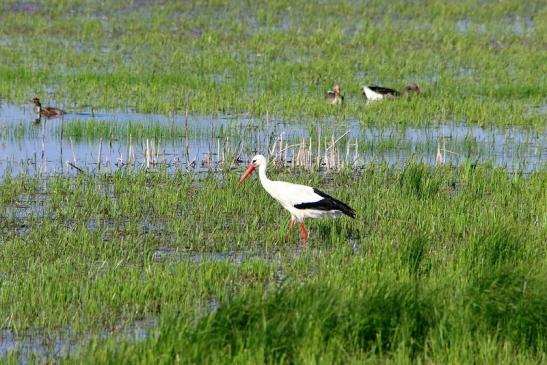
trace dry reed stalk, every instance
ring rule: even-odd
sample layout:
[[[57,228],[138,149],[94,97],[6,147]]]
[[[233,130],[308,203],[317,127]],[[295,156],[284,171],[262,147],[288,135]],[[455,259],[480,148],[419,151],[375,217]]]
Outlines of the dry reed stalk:
[[[43,122],[41,133],[41,165],[40,170],[41,172],[45,172],[46,167],[45,150],[45,127],[47,122],[45,121]],[[45,169],[44,170],[44,171],[41,170]]]
[[[443,154],[441,152],[440,144],[438,141],[437,146],[437,151],[435,160],[435,164],[438,166],[444,165],[444,163],[445,163]]]
[[[318,128],[318,143],[317,156],[316,161],[317,169],[319,169],[321,164],[321,128]],[[310,145],[311,143],[311,138],[310,140]]]
[[[186,164],[188,167],[189,159],[189,136],[188,117],[189,113],[188,106],[188,102],[189,94],[188,92],[187,99],[187,103],[185,111],[185,148]]]
[[[149,158],[149,141],[150,140],[146,139],[145,152],[145,160],[146,168],[149,168],[150,163]]]
[[[97,161],[98,167],[98,171],[102,170],[101,169],[102,153],[102,138],[100,138],[99,150],[98,157],[98,163]]]
[[[71,146],[71,150],[73,158],[73,163],[76,165],[77,164],[76,157],[74,150],[73,140],[72,137],[69,137],[70,144]]]
[[[127,163],[129,165],[131,164],[132,146],[132,136],[130,133],[129,138],[129,142],[127,156],[128,156]]]

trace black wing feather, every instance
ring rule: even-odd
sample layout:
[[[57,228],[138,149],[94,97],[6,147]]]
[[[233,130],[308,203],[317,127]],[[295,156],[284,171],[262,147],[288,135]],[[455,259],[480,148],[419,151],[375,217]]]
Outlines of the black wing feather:
[[[393,89],[379,86],[366,86],[370,89],[380,94],[387,95],[399,96],[400,94],[399,92]]]
[[[318,201],[309,203],[302,203],[294,205],[295,208],[300,209],[311,209],[329,211],[334,210],[338,210],[352,218],[356,217],[355,216],[355,210],[346,204],[338,200],[319,190],[314,188],[314,192],[324,198]]]

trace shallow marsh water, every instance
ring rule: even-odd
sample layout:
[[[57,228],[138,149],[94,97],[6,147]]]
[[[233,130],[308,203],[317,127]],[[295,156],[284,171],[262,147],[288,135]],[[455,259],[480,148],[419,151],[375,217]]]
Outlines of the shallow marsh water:
[[[4,330],[0,331],[0,358],[5,358],[11,353],[17,353],[19,357],[19,362],[24,364],[37,362],[46,362],[54,358],[60,358],[76,354],[79,349],[84,345],[89,343],[92,339],[97,338],[105,339],[114,336],[132,341],[143,341],[152,334],[157,325],[157,320],[153,319],[147,319],[121,324],[116,328],[105,330],[98,334],[83,334],[68,328],[63,330],[55,331],[26,331],[23,333],[16,333],[10,330]]]
[[[530,172],[539,168],[547,161],[547,135],[541,130],[516,127],[482,127],[447,121],[425,127],[379,127],[364,124],[357,120],[339,120],[328,118],[295,122],[271,120],[246,116],[198,116],[145,114],[129,112],[108,112],[70,113],[62,118],[48,119],[42,118],[38,124],[33,122],[35,115],[31,108],[4,104],[0,106],[0,175],[25,173],[36,174],[91,172],[101,169],[109,171],[127,167],[128,162],[134,167],[156,167],[162,165],[172,170],[183,169],[202,171],[233,166],[257,153],[268,154],[276,144],[284,140],[287,151],[280,153],[288,164],[295,158],[299,146],[303,141],[314,153],[317,138],[321,138],[323,151],[331,140],[340,138],[337,158],[346,164],[358,167],[371,163],[384,163],[402,167],[409,158],[429,164],[435,164],[439,150],[446,164],[458,165],[467,162],[490,162],[498,166],[507,166],[510,171]],[[114,126],[118,132],[115,136],[111,133],[86,135],[85,131],[78,135],[71,135],[71,123],[80,127],[91,122],[107,130]],[[119,133],[125,126],[151,130],[150,135],[132,136]],[[159,127],[160,137],[154,130]]]

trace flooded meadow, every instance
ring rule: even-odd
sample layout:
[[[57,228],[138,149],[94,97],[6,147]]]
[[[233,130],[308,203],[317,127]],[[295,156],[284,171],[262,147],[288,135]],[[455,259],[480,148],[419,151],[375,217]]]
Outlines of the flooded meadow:
[[[547,345],[547,81],[545,72],[547,7],[537,1],[498,1],[445,3],[436,1],[248,2],[5,0],[0,6],[0,363],[228,364],[469,363],[546,363]],[[291,215],[267,193],[255,175],[238,187],[238,180],[257,153],[267,157],[270,179],[312,186],[350,206],[356,218],[306,219],[307,241],[290,224]],[[386,100],[367,101],[364,86],[391,91]],[[420,85],[410,96],[397,95],[407,83]]]

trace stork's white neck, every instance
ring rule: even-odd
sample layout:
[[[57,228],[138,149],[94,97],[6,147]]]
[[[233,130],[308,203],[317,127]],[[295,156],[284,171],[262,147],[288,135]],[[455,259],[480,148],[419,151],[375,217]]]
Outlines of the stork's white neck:
[[[271,180],[266,176],[266,171],[267,167],[266,164],[259,165],[258,172],[260,180],[260,181],[263,187],[267,190],[270,185]]]
[[[276,184],[277,182],[270,180],[266,175],[267,165],[266,161],[265,163],[259,165],[258,168],[258,173],[261,184],[266,191],[273,197],[277,199],[278,199],[279,192],[277,191]]]

